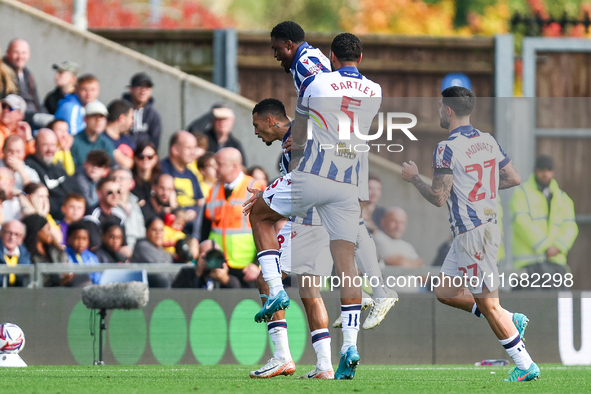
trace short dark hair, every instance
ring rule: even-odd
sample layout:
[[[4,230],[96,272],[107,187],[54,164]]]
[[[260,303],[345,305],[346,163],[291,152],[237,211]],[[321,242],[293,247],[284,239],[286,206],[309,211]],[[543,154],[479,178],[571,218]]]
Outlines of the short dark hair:
[[[110,176],[106,176],[108,177],[101,178],[98,182],[96,186],[96,190],[102,190],[103,186],[107,183],[112,182],[117,183],[117,182],[114,177]]]
[[[68,192],[70,193],[66,194],[65,198],[63,199],[62,206],[66,204],[70,201],[72,200],[82,202],[86,205],[86,201],[83,195],[77,192]]]
[[[77,78],[77,86],[78,86],[91,82],[98,82],[98,80],[96,76],[92,74],[87,73],[82,75]]]
[[[294,43],[301,43],[305,41],[305,33],[302,27],[296,23],[292,21],[285,21],[276,25],[271,31],[270,36],[273,38],[284,41],[291,41]]]
[[[356,36],[350,33],[341,33],[334,38],[331,45],[331,52],[335,54],[335,55],[339,61],[357,61],[361,55],[363,47],[360,39]]]
[[[103,150],[99,149],[95,149],[90,151],[87,155],[85,162],[86,162],[97,167],[103,168],[107,168],[111,167],[111,161],[110,156]]]
[[[113,227],[117,227],[123,231],[123,228],[120,223],[118,223],[112,220],[107,220],[106,222],[101,225],[101,233],[104,234],[108,233]]]
[[[108,111],[107,122],[110,123],[117,121],[121,115],[126,114],[133,108],[131,104],[125,100],[117,99],[110,102],[108,106]]]
[[[442,101],[443,105],[450,107],[455,112],[456,116],[461,117],[466,116],[471,114],[474,108],[475,102],[475,96],[473,92],[466,88],[458,86],[453,86],[445,89],[441,94],[443,98]]]
[[[201,156],[197,161],[197,164],[199,169],[203,169],[206,166],[207,162],[211,160],[211,159],[215,159],[215,154],[212,152],[207,152]]]
[[[67,234],[67,238],[70,238],[75,232],[80,230],[84,230],[90,233],[88,225],[84,220],[79,220],[68,225]]]
[[[47,124],[46,128],[53,130],[53,128],[57,123],[62,122],[66,123],[68,126],[69,128],[69,125],[67,121],[63,119],[59,118],[55,118],[55,119],[48,124]]]
[[[38,190],[46,186],[40,183],[38,183],[30,182],[30,183],[24,186],[23,191],[25,194],[29,195],[33,194]]]
[[[263,100],[256,104],[252,111],[253,116],[255,113],[262,117],[265,115],[271,115],[282,118],[287,118],[286,110],[283,104],[280,100],[273,98],[268,98]]]

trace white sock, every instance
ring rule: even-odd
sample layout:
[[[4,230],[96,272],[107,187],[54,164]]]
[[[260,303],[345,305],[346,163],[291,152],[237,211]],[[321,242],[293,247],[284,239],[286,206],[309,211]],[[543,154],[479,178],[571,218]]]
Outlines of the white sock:
[[[478,317],[485,318],[486,318],[481,312],[477,306],[476,302],[475,304],[474,302],[472,309],[472,314],[473,314]],[[511,320],[513,319],[513,313],[503,308],[502,308],[504,312],[508,314]]]
[[[282,274],[279,262],[279,258],[280,254],[278,250],[265,250],[258,253],[257,256],[260,265],[264,280],[268,283],[270,290],[270,298],[274,297],[283,289],[282,278]]]
[[[281,320],[273,321],[267,323],[268,331],[274,346],[274,352],[273,356],[277,359],[281,361],[286,362],[290,361],[292,358],[289,347],[287,325],[285,318]]]
[[[504,340],[499,340],[499,341],[513,360],[518,368],[522,370],[526,370],[530,367],[532,362],[533,362],[531,357],[527,351],[523,342],[520,338],[518,332],[509,338]]]
[[[357,242],[357,246],[355,250],[355,259],[360,269],[368,279],[370,284],[376,284],[376,286],[372,286],[373,292],[373,296],[377,298],[388,298],[389,296],[382,275],[379,265],[375,243],[369,234],[364,222],[360,219],[358,230]]]
[[[341,354],[344,354],[350,346],[356,346],[357,342],[357,336],[359,331],[361,304],[352,304],[348,305],[341,305],[342,328],[343,336],[343,344],[341,348]]]
[[[317,356],[317,361],[316,366],[318,370],[323,371],[327,371],[332,370],[331,353],[331,340],[330,335],[328,329],[319,329],[311,332],[312,338],[312,344]]]

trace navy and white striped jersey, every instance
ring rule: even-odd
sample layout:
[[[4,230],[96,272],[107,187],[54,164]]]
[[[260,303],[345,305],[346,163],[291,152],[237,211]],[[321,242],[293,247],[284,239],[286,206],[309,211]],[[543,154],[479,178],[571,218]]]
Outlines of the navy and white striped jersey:
[[[291,67],[290,70],[293,76],[296,92],[299,94],[301,86],[304,80],[310,76],[325,72],[331,72],[331,65],[329,59],[318,49],[313,47],[305,41],[304,43],[299,46]]]
[[[360,74],[356,67],[343,67],[334,72],[318,74],[307,78],[302,84],[296,113],[301,116],[313,119],[312,139],[308,140],[304,151],[304,155],[298,165],[298,171],[306,172],[340,182],[358,185],[358,179],[360,168],[359,156],[353,147],[367,142],[359,138],[352,132],[347,134],[347,140],[341,140],[339,134],[339,120],[347,119],[352,127],[354,122],[358,124],[360,134],[367,135],[371,125],[380,108],[382,95],[381,86]],[[330,145],[335,149],[324,149]]]
[[[480,131],[470,125],[459,127],[451,132],[447,140],[440,142],[435,149],[433,156],[433,166],[435,174],[453,174],[453,185],[447,203],[449,214],[449,219],[454,236],[473,229],[487,222],[497,223],[497,208],[496,199],[498,194],[499,176],[499,170],[506,166],[510,160],[492,135]]]
[[[308,225],[321,226],[321,220],[315,208],[310,208],[307,213],[307,217],[303,218],[297,216],[293,216],[289,219],[293,222]],[[281,158],[279,165],[280,171],[281,176],[285,176],[289,171],[289,164],[291,160],[291,151],[288,152],[283,148]],[[291,135],[291,127],[285,135],[282,141],[282,145]]]

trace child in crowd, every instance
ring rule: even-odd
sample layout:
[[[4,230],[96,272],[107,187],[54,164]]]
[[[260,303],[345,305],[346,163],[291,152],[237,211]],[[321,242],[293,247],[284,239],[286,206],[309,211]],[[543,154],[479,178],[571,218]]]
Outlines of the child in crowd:
[[[175,245],[177,241],[186,237],[186,234],[182,231],[185,226],[187,222],[187,216],[185,210],[177,210],[175,214],[169,213],[165,215],[164,220],[165,227],[164,228],[164,235],[163,248],[169,253],[175,257],[176,251]]]
[[[86,209],[86,203],[84,197],[80,194],[75,192],[71,192],[66,195],[62,205],[61,210],[64,215],[63,219],[59,224],[63,237],[62,236],[63,241],[62,244],[66,246],[68,227],[71,223],[76,222],[83,219]]]
[[[72,155],[70,150],[74,140],[73,136],[69,132],[69,127],[67,121],[60,119],[56,119],[46,126],[55,132],[58,140],[58,149],[55,154],[53,164],[60,164],[64,169],[69,177],[75,174],[75,167]]]
[[[199,179],[199,184],[203,194],[207,200],[213,186],[217,181],[217,163],[215,159],[215,153],[207,152],[198,159],[198,171],[201,175],[203,179]]]
[[[67,245],[66,252],[71,263],[88,265],[91,264],[99,264],[97,256],[88,249],[89,243],[89,231],[86,225],[82,220],[69,224],[67,235]],[[88,275],[93,284],[98,284],[100,279],[101,273],[92,273]]]
[[[112,221],[107,222],[101,226],[101,245],[96,249],[95,253],[100,263],[121,263],[129,260],[119,252],[123,244],[124,232],[120,224]]]
[[[109,174],[111,165],[111,160],[108,154],[102,150],[97,149],[89,152],[83,165],[83,167],[78,170],[74,176],[75,182],[75,191],[81,194],[84,198],[88,207],[94,207],[98,202],[97,185],[100,180]]]

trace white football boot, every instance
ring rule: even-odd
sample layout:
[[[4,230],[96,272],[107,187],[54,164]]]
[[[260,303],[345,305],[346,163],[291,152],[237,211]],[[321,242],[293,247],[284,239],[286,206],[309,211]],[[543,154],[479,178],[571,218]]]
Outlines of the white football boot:
[[[269,359],[266,364],[257,370],[250,372],[250,378],[271,378],[275,376],[282,375],[294,375],[296,368],[295,363],[291,360],[287,362],[280,361],[274,357]]]
[[[386,315],[393,306],[399,301],[398,294],[392,290],[391,298],[377,298],[374,300],[369,313],[362,327],[366,330],[374,328],[380,324],[384,319]]]

